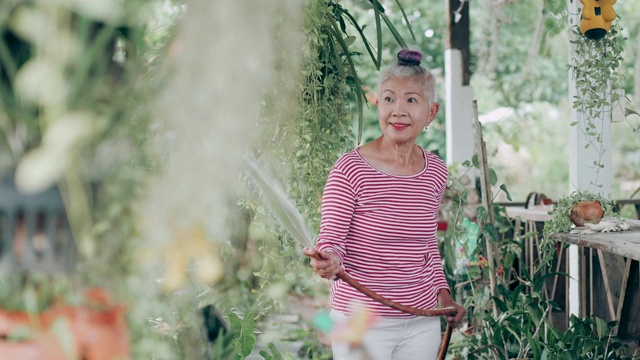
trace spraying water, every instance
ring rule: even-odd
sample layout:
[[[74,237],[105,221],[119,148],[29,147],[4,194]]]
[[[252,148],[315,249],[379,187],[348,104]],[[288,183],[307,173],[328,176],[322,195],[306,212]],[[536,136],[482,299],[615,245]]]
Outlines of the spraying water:
[[[264,169],[259,164],[255,158],[248,156],[246,158],[247,171],[256,186],[262,195],[265,204],[277,218],[286,231],[297,241],[304,247],[314,248],[313,238],[302,216],[296,207],[286,195],[275,179]]]

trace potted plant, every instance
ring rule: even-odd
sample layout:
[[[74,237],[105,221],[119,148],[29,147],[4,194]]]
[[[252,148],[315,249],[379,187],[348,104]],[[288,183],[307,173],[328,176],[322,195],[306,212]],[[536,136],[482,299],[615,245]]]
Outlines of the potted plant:
[[[577,190],[557,200],[549,214],[554,216],[552,220],[545,222],[544,229],[544,234],[563,233],[569,232],[573,226],[584,226],[584,222],[597,223],[605,216],[615,216],[614,206],[614,202],[598,193],[594,193],[586,191]]]

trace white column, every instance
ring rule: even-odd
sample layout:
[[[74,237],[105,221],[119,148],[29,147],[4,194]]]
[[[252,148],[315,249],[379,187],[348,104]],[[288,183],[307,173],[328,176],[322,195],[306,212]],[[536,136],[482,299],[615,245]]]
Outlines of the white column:
[[[580,190],[585,190],[600,193],[604,196],[609,197],[611,192],[612,174],[611,139],[611,110],[603,112],[602,121],[598,120],[593,121],[596,127],[595,131],[602,134],[602,143],[588,146],[589,142],[594,142],[580,129],[579,125],[571,126],[570,131],[569,153],[570,157],[569,162],[569,168],[570,184],[569,191]],[[570,123],[579,122],[583,121],[584,114],[578,112],[572,108],[571,110]],[[572,103],[576,92],[575,84],[570,74],[569,85],[569,89],[570,103]],[[603,164],[603,168],[597,167],[594,163]],[[601,158],[599,152],[604,151]],[[570,49],[570,57],[572,52]]]
[[[601,159],[598,148],[593,146],[586,147],[590,140],[588,136],[577,126],[570,126],[569,173],[570,177],[569,186],[569,192],[576,190],[587,190],[593,192],[599,192],[605,196],[609,196],[611,191],[612,173],[611,148],[611,111],[603,113],[603,120],[595,122],[598,132],[602,133],[602,148],[604,152]],[[571,245],[569,249],[569,313],[580,317],[580,284],[581,280],[580,265],[583,260],[580,256],[578,245]],[[567,0],[570,30],[579,24],[581,8],[579,0]],[[569,73],[569,103],[572,104],[576,93],[575,81]],[[569,123],[581,121],[584,115],[572,107]],[[574,57],[575,46],[569,42],[569,62]],[[599,169],[595,166],[594,162],[605,166]],[[569,36],[573,38],[573,32]]]
[[[586,147],[592,139],[581,130],[579,125],[570,126],[570,157],[569,161],[570,173],[570,186],[569,191],[578,190],[587,190],[593,192],[598,192],[605,196],[609,196],[611,191],[612,175],[611,140],[611,108],[603,113],[601,120],[596,119],[594,123],[596,127],[595,131],[602,134],[602,143]],[[579,0],[568,0],[568,8],[570,29],[579,23],[581,9]],[[569,104],[573,103],[576,92],[575,81],[569,72]],[[578,112],[573,107],[571,110],[570,123],[583,121],[584,114]],[[574,57],[575,45],[569,43],[569,62]],[[596,167],[593,162],[603,164],[603,168]],[[599,152],[604,151],[601,159]],[[603,97],[609,95],[602,93]],[[573,38],[573,32],[569,36]],[[601,145],[602,150],[598,149]]]
[[[462,74],[463,65],[461,51],[457,49],[445,49],[445,93],[446,137],[447,150],[446,163],[450,165],[457,162],[463,162],[471,159],[475,151],[475,145],[473,123],[473,108],[472,106],[474,98],[472,86],[463,85]]]

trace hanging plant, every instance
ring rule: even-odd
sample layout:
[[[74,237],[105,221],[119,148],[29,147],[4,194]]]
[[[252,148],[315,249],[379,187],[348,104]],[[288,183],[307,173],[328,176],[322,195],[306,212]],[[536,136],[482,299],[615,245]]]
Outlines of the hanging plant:
[[[570,73],[574,80],[576,93],[573,98],[573,107],[578,113],[578,120],[572,123],[571,126],[577,126],[582,133],[586,135],[588,140],[585,149],[591,147],[596,149],[598,157],[594,162],[597,172],[605,166],[602,162],[605,151],[603,147],[602,130],[606,119],[606,115],[620,99],[620,95],[615,90],[621,87],[622,76],[620,70],[622,63],[623,44],[625,39],[622,35],[619,23],[615,20],[602,38],[583,36],[578,26],[574,30],[575,39],[571,41],[575,48],[574,55],[568,66]]]

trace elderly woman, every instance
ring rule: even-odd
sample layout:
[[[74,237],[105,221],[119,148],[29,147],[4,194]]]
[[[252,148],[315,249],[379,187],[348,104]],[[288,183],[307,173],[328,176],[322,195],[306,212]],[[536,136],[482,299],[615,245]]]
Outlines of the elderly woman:
[[[427,69],[421,65],[422,53],[404,48],[398,54],[398,60],[389,65],[381,74],[377,90],[377,103],[382,136],[345,154],[336,162],[329,175],[322,200],[322,219],[316,249],[320,257],[311,260],[311,265],[316,273],[325,278],[334,279],[341,268],[358,281],[380,295],[397,303],[420,309],[432,309],[438,307],[455,307],[458,311],[456,315],[447,317],[449,324],[456,327],[465,314],[465,309],[454,302],[444,275],[436,238],[437,216],[447,180],[447,166],[435,155],[416,145],[416,138],[431,124],[439,109],[439,105],[435,100],[435,79]],[[337,322],[344,320],[359,306],[364,306],[378,318],[364,333],[363,345],[369,355],[375,359],[390,360],[435,359],[441,337],[439,317],[417,317],[376,302],[343,281],[337,280],[332,284],[330,300],[332,318]],[[332,346],[335,360],[348,360],[356,358],[352,348],[338,337],[333,335]],[[305,249],[306,254],[313,254],[313,249]]]

